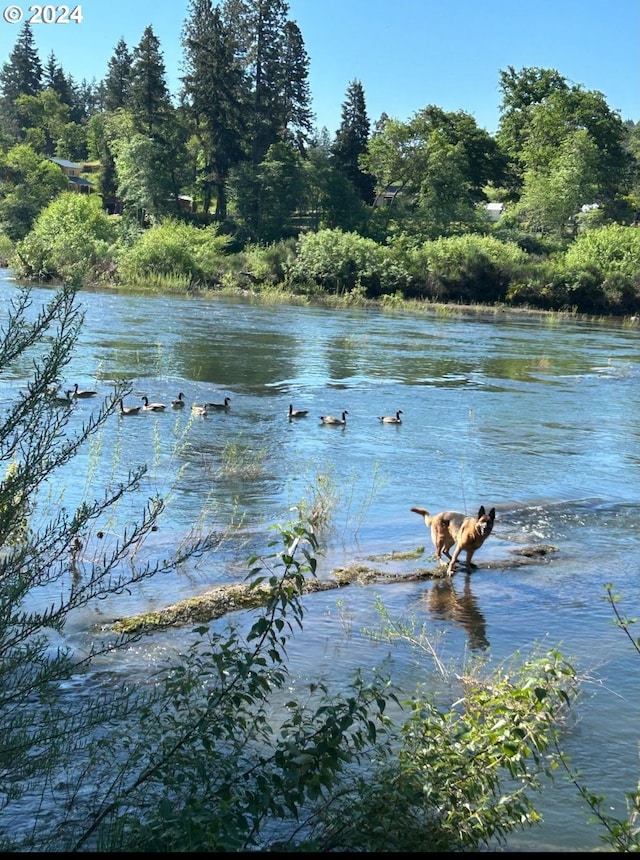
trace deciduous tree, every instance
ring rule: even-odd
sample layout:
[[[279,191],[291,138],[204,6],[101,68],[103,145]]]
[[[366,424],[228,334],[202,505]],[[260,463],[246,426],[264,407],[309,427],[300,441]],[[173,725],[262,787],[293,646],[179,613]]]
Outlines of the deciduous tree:
[[[5,233],[14,241],[21,239],[29,232],[37,215],[51,199],[67,188],[67,180],[58,166],[38,153],[28,144],[17,144],[5,154],[0,154],[0,223]]]
[[[620,115],[609,108],[603,94],[570,83],[556,71],[534,68],[525,68],[518,72],[509,66],[506,72],[501,72],[501,87],[503,94],[500,123],[496,139],[511,161],[511,190],[514,197],[519,195],[526,173],[531,181],[532,172],[553,172],[553,162],[563,150],[565,141],[573,139],[577,132],[586,131],[595,147],[594,157],[591,161],[593,173],[591,180],[597,190],[597,202],[610,207],[619,195],[628,193],[631,186],[633,173],[633,160],[624,147],[625,131]]]
[[[484,189],[488,182],[501,182],[503,159],[493,138],[477,125],[473,117],[462,111],[448,113],[433,105],[418,112],[406,123],[388,119],[372,138],[361,160],[363,167],[375,175],[378,192],[394,185],[398,193],[394,202],[394,218],[399,224],[422,233],[428,224],[428,232],[456,230],[474,223],[475,205],[486,199]]]

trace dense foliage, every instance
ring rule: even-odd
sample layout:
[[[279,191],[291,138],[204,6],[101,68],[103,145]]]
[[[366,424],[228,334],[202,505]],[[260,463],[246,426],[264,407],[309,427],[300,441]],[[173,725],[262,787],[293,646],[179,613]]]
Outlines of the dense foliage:
[[[167,218],[160,224],[141,232],[137,241],[124,245],[119,252],[117,262],[118,277],[126,283],[148,282],[155,277],[178,279],[183,276],[186,283],[193,286],[217,283],[223,270],[224,250],[229,238],[218,235],[215,226],[200,228]]]
[[[136,46],[119,39],[100,84],[73,81],[52,53],[43,67],[29,24],[25,24],[0,72],[0,254],[23,277],[91,282],[96,276],[138,285],[145,278],[176,287],[233,287],[273,288],[273,268],[254,252],[290,239],[299,240],[280,281],[284,288],[369,298],[394,297],[456,302],[501,303],[588,313],[638,315],[637,242],[623,229],[640,225],[640,125],[610,109],[602,92],[585,90],[554,69],[509,67],[499,72],[501,102],[498,132],[491,136],[464,110],[448,112],[431,103],[404,121],[384,114],[371,123],[361,81],[349,81],[336,134],[314,128],[305,41],[284,0],[191,0],[180,37],[185,59],[179,93],[169,93],[161,43],[148,25]],[[64,233],[48,248],[35,221],[68,185],[53,157],[71,160],[83,173],[93,194],[116,221],[117,247],[96,249],[92,231],[87,235],[86,266],[79,265],[80,247],[74,234],[65,260]],[[619,227],[618,252],[631,261],[622,273],[610,254],[594,265],[584,234],[609,227]],[[158,249],[156,269],[147,248],[135,249],[145,232],[167,221],[167,229],[154,237],[168,248]],[[193,249],[184,249],[185,232],[171,242],[169,232],[181,223],[192,225]],[[254,265],[249,271],[240,262],[250,246]],[[221,261],[219,234],[229,238]],[[32,229],[39,234],[19,248]]]
[[[16,247],[16,253],[26,274],[40,280],[56,279],[79,286],[88,275],[93,281],[109,268],[118,234],[118,227],[104,211],[95,196],[79,195],[69,192],[63,192],[38,215],[31,231]]]

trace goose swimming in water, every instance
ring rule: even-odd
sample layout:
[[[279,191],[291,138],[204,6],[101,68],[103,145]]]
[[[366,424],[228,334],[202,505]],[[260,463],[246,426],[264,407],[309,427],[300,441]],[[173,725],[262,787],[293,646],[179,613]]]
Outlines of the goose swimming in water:
[[[52,402],[57,405],[69,405],[73,403],[73,390],[67,390],[64,396],[56,394],[52,397]]]
[[[209,402],[205,404],[207,409],[226,410],[228,411],[230,408],[230,397],[226,396],[223,402]]]
[[[74,388],[73,396],[76,398],[86,398],[95,396],[98,393],[94,390],[85,390],[79,389],[78,383],[75,383]]]
[[[379,420],[383,423],[390,424],[401,424],[402,420],[399,415],[403,414],[401,409],[397,411],[395,416],[380,416]]]
[[[303,417],[308,415],[308,410],[298,409],[294,409],[292,404],[289,405],[288,415],[289,419]]]
[[[140,399],[142,399],[144,404],[143,411],[164,411],[166,407],[165,408],[165,404],[157,402],[149,402],[148,396],[144,396]]]
[[[171,404],[172,408],[177,409],[185,407],[184,395],[182,391],[178,395],[177,399],[172,400]]]
[[[331,415],[324,416],[320,416],[320,419],[323,424],[332,425],[339,425],[346,426],[346,415],[349,413],[345,410],[343,410],[341,418]]]
[[[120,407],[119,411],[121,415],[135,415],[139,413],[142,407],[140,406],[125,406],[122,399],[118,402],[120,403]]]

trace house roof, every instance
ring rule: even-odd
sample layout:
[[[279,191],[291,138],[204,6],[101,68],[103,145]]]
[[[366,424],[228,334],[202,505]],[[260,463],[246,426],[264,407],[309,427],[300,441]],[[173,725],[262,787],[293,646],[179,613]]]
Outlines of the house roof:
[[[64,159],[55,157],[49,157],[51,161],[57,164],[61,167],[71,168],[81,170],[83,165]]]
[[[73,184],[80,186],[87,187],[93,187],[93,183],[83,178],[79,177],[68,177],[68,181]]]

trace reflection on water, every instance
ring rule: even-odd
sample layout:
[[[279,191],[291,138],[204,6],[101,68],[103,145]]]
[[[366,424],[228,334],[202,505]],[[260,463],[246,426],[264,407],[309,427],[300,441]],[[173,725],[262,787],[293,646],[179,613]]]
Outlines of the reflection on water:
[[[466,630],[469,640],[469,644],[472,651],[483,650],[489,647],[486,630],[486,621],[479,607],[478,602],[471,589],[471,578],[470,574],[465,574],[463,590],[456,590],[453,577],[447,577],[435,580],[428,591],[426,599],[428,610],[435,618],[442,620],[448,620],[460,625]]]

